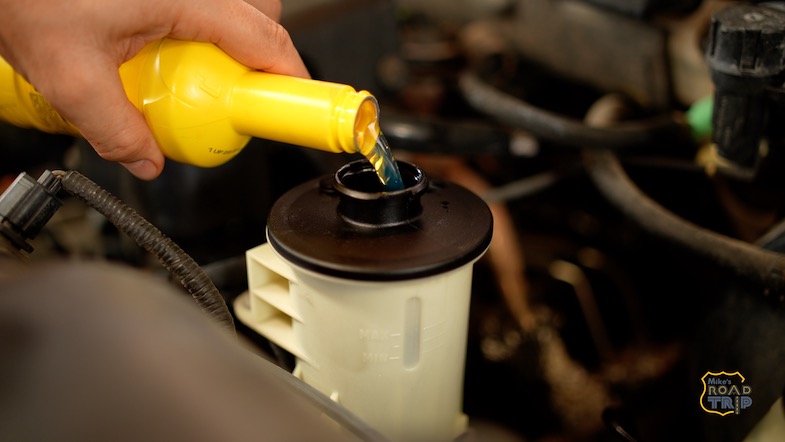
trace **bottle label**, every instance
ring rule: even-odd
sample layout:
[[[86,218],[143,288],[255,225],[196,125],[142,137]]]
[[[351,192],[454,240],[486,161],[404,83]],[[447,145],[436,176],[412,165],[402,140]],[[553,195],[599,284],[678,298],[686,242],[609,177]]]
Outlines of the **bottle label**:
[[[41,94],[34,90],[31,90],[28,95],[31,105],[35,113],[39,120],[40,128],[45,131],[57,133],[64,133],[78,135],[78,132],[51,106]]]

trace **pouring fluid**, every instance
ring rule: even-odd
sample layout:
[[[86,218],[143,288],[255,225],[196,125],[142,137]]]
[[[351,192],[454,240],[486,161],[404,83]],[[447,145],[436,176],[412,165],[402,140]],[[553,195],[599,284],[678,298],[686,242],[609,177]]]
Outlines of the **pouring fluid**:
[[[376,121],[366,126],[366,129],[357,133],[358,145],[363,146],[366,137],[371,136],[375,136],[376,140],[371,149],[361,152],[372,165],[378,176],[383,191],[388,192],[396,191],[404,189],[403,181],[397,163],[393,157],[389,144],[383,134],[377,128]]]
[[[119,72],[126,94],[133,105],[143,113],[164,155],[173,160],[202,167],[214,167],[225,163],[236,155],[255,137],[337,153],[360,153],[371,162],[378,175],[383,192],[398,191],[404,189],[400,173],[378,124],[379,105],[368,91],[358,91],[348,85],[261,72],[240,64],[212,43],[163,39],[148,43],[139,53],[120,67]],[[7,63],[0,58],[0,119],[21,127],[35,128],[46,132],[79,135],[79,130],[59,115],[33,87]],[[274,108],[275,112],[259,111]],[[309,130],[303,130],[305,121]]]
[[[402,190],[404,187],[402,178],[397,164],[393,157],[390,147],[384,135],[380,133],[373,149],[367,158],[373,166],[383,187],[383,190],[388,192]]]
[[[131,59],[121,65],[118,72],[128,99],[144,116],[164,155],[172,160],[201,167],[215,167],[225,163],[242,151],[253,137],[336,153],[361,153],[367,157],[377,140],[379,107],[376,99],[367,91],[357,90],[349,85],[257,71],[238,62],[212,43],[180,40],[166,38],[150,42]],[[0,57],[0,119],[17,126],[33,128],[46,132],[80,135],[79,130],[57,112],[37,90]],[[368,131],[368,125],[373,125],[373,132]]]

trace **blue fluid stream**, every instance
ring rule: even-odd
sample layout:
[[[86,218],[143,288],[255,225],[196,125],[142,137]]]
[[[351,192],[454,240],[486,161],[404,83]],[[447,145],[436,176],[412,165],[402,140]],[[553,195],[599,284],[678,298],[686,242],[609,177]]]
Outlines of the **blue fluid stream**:
[[[374,168],[385,191],[389,192],[392,191],[402,190],[404,187],[401,175],[396,162],[393,157],[391,150],[387,141],[383,134],[379,133],[375,147],[367,156],[367,158]]]

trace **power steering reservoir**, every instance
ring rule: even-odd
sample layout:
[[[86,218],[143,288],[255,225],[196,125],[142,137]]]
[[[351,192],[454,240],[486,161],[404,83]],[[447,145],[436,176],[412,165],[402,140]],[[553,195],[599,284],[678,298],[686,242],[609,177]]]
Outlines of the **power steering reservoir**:
[[[392,440],[448,441],[460,436],[468,425],[462,410],[464,366],[473,264],[483,255],[491,241],[493,221],[487,205],[478,196],[455,184],[430,182],[424,172],[412,163],[398,162],[404,186],[403,190],[385,192],[372,167],[365,159],[347,164],[333,175],[303,183],[282,196],[272,208],[267,227],[268,242],[247,252],[249,291],[238,298],[234,306],[238,319],[296,357],[295,375],[336,401]]]

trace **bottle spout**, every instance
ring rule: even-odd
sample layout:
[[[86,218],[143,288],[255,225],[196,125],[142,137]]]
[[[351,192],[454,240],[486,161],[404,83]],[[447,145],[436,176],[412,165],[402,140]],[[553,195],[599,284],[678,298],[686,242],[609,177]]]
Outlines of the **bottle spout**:
[[[350,112],[356,109],[351,142],[347,141],[342,142],[344,149],[348,151],[347,146],[353,146],[356,151],[367,157],[372,154],[380,134],[379,115],[379,106],[377,100],[371,94],[366,91],[360,91],[355,94],[351,94],[347,98],[349,102],[345,104],[345,109]]]

